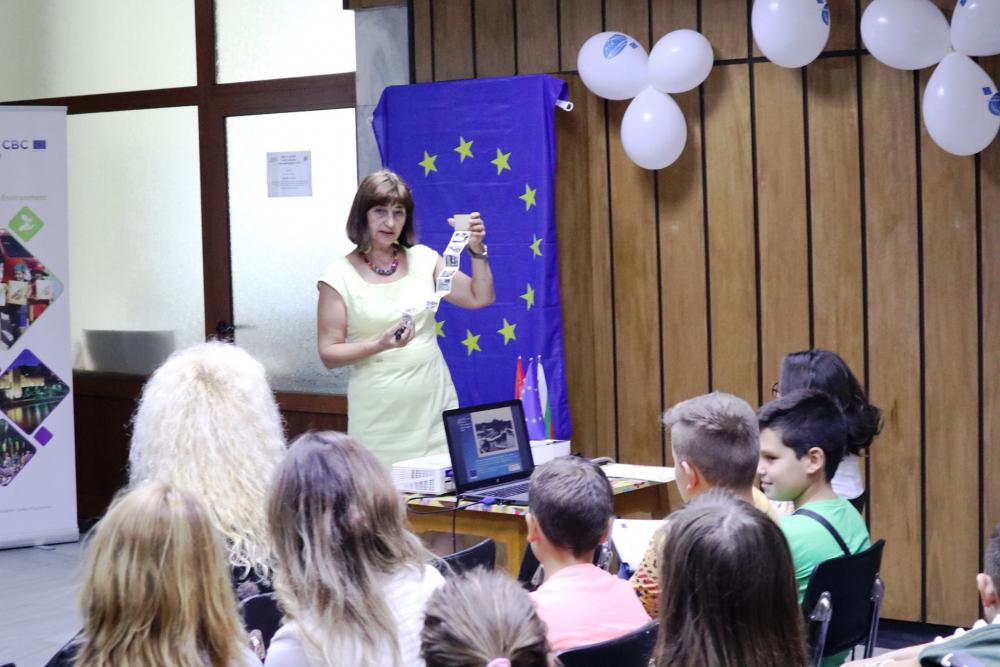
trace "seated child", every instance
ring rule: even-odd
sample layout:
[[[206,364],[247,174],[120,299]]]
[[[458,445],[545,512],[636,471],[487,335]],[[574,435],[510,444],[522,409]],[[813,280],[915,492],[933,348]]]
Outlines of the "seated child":
[[[275,590],[285,614],[285,623],[272,638],[265,663],[268,667],[315,667],[334,665],[357,667],[423,667],[419,639],[426,605],[433,592],[445,583],[440,573],[428,563],[431,556],[407,527],[403,501],[388,472],[371,453],[345,434],[334,432],[310,432],[299,437],[291,446],[272,483],[268,506],[269,527],[276,555]]]
[[[842,410],[833,398],[815,389],[805,389],[792,392],[762,407],[758,412],[760,432],[760,463],[758,472],[763,490],[771,500],[793,501],[795,513],[781,518],[780,526],[788,542],[794,564],[800,605],[813,570],[822,562],[837,557],[862,551],[871,545],[865,521],[852,504],[834,492],[831,480],[846,450],[847,428]],[[846,656],[845,652],[824,658],[823,665],[841,664]]]
[[[540,617],[548,626],[548,638],[553,650],[558,651],[612,639],[638,629],[651,620],[628,583],[593,565],[594,550],[606,539],[613,513],[613,493],[609,482],[601,469],[589,461],[575,457],[559,457],[537,468],[532,475],[529,490],[529,512],[526,516],[529,545],[544,569],[546,581],[532,594]]]
[[[977,574],[976,583],[983,609],[983,619],[977,621],[969,632],[959,629],[952,635],[944,639],[939,638],[933,642],[903,648],[872,658],[846,663],[852,667],[876,667],[883,664],[899,667],[945,664],[938,660],[949,654],[961,651],[986,664],[996,664],[1000,659],[1000,598],[996,584],[1000,581],[1000,523],[993,530],[984,554],[984,572]]]
[[[436,591],[429,600],[421,639],[421,654],[428,667],[547,667],[551,664],[545,624],[541,621],[527,592],[506,574],[478,569],[463,575],[448,578],[444,586]]]
[[[816,390],[799,390],[786,395],[762,407],[758,413],[760,432],[760,463],[758,471],[763,490],[771,500],[792,501],[796,511],[790,516],[782,517],[780,525],[788,541],[795,566],[800,603],[814,568],[823,561],[849,553],[856,553],[870,547],[869,536],[863,518],[851,504],[833,491],[830,481],[846,449],[846,425],[841,409],[831,397]]]
[[[730,394],[715,392],[678,403],[663,415],[662,422],[669,432],[678,490],[683,500],[687,501],[714,488],[724,489],[765,513],[777,524],[778,518],[766,496],[754,484],[759,458],[759,432],[755,413],[746,401]],[[666,525],[655,533],[641,562],[630,580],[646,611],[655,618],[659,613],[660,582],[659,577],[659,558],[665,547]]]
[[[714,490],[700,495],[673,514],[666,527],[668,545],[662,555],[662,602],[655,667],[734,666],[744,667],[805,666],[807,662],[803,619],[798,606],[791,558],[787,544],[776,524],[750,505],[721,490]]]

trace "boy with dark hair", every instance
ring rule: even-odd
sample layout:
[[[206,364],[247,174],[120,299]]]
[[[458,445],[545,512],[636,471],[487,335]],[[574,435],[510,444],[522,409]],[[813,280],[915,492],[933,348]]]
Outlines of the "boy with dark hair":
[[[613,514],[613,492],[604,472],[590,461],[576,457],[559,457],[537,468],[532,475],[529,488],[529,512],[526,517],[528,531],[527,538],[533,552],[544,568],[546,581],[531,595],[541,618],[547,625],[549,642],[554,652],[612,639],[642,627],[651,620],[628,583],[593,565],[594,551],[606,538]]]
[[[770,499],[794,502],[795,512],[781,520],[780,525],[788,541],[795,567],[800,603],[813,570],[824,560],[861,551],[870,546],[869,535],[863,519],[851,503],[837,496],[830,482],[846,450],[847,429],[842,410],[832,398],[818,390],[808,389],[790,393],[762,407],[758,412],[760,435],[760,462],[758,470],[762,488]]]

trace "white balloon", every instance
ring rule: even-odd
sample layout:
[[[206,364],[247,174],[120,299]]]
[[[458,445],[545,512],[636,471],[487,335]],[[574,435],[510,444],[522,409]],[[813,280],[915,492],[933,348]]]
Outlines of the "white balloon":
[[[891,67],[904,70],[920,69],[934,65],[941,61],[950,50],[949,26],[942,12],[929,0],[874,0],[863,13],[860,26],[863,42],[871,54],[881,62]]]
[[[931,75],[923,96],[922,107],[924,123],[932,139],[944,150],[955,155],[965,156],[980,152],[990,144],[1000,129],[1000,97],[995,84],[984,70],[967,56],[953,52],[946,56]]]
[[[584,44],[578,53],[577,68],[583,82],[589,90],[602,97],[613,100],[622,100],[634,97],[646,86],[646,68],[648,57],[644,47],[631,37],[623,33],[613,32],[603,32],[592,36]]]
[[[813,61],[821,53],[827,42],[830,31],[830,13],[827,3],[814,0],[755,0],[752,8],[751,21],[754,40],[759,48],[770,61],[782,67],[791,68],[802,67]]]
[[[968,56],[986,56],[1000,54],[1000,0],[959,0],[952,15],[951,26],[951,43],[955,50]]]
[[[631,160],[644,169],[661,169],[671,164],[679,157],[686,143],[687,129],[683,113],[672,97],[651,87],[647,87],[629,104],[623,117],[621,128],[621,137],[624,150]]]
[[[712,68],[714,60],[713,49],[708,39],[700,33],[690,29],[681,29],[670,32],[659,40],[650,51],[647,68],[649,83],[658,90],[665,93],[678,93],[685,92],[697,87],[706,79]]]

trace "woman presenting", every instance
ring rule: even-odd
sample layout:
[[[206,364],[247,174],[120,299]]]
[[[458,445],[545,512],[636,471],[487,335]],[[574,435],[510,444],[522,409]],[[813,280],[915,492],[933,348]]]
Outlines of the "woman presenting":
[[[446,364],[438,346],[433,312],[420,309],[413,318],[403,316],[404,310],[424,303],[435,290],[435,280],[444,266],[442,257],[431,248],[416,244],[412,194],[401,177],[384,169],[367,176],[359,186],[346,224],[347,237],[357,246],[351,253],[334,261],[319,281],[318,322],[318,352],[326,368],[353,365],[348,387],[348,432],[387,466],[397,461],[443,452],[447,444],[440,413],[457,406],[457,396]],[[444,300],[460,307],[474,309],[491,305],[496,297],[484,239],[486,229],[478,213],[471,213],[468,250],[472,267],[471,277],[459,271],[453,276],[451,293]]]

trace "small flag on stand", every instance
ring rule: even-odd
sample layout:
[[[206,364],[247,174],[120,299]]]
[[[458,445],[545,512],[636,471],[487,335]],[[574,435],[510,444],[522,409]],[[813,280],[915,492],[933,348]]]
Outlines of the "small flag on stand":
[[[518,355],[517,360],[515,380],[514,399],[520,399],[522,395],[522,390],[525,378],[525,374],[521,356]]]
[[[541,411],[538,390],[537,368],[533,359],[529,358],[528,366],[522,390],[521,398],[527,425],[529,439],[534,440],[545,439],[544,417]]]
[[[540,354],[537,359],[537,371],[538,389],[541,412],[544,423],[544,438],[549,439],[553,439],[552,414],[544,368]]]

